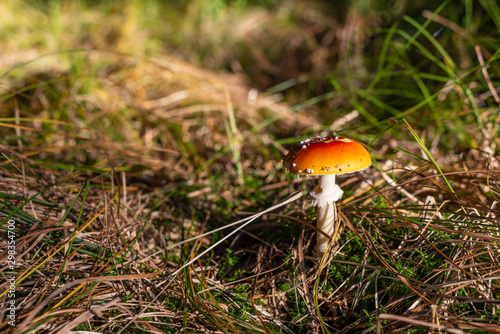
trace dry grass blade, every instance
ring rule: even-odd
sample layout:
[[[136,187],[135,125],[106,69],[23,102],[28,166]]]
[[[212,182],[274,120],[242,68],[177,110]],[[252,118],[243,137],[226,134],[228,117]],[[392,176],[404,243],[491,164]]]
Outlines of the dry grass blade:
[[[104,304],[96,306],[91,307],[91,309],[84,312],[74,319],[69,321],[65,324],[61,325],[52,331],[51,334],[61,333],[61,334],[70,332],[74,328],[83,323],[88,321],[96,316],[101,317],[104,315],[101,313],[112,308],[121,301],[121,297],[117,297]]]
[[[38,304],[36,308],[27,315],[23,322],[18,325],[20,326],[16,328],[15,333],[21,333],[25,331],[37,321],[42,320],[43,316],[35,318],[38,313],[49,303],[57,296],[62,292],[75,286],[92,282],[102,282],[121,281],[125,281],[129,280],[150,278],[159,274],[153,273],[151,274],[133,275],[129,275],[109,277],[104,276],[100,277],[92,277],[73,281],[61,287],[53,292],[46,298],[42,302]]]
[[[406,317],[389,314],[380,314],[379,318],[382,319],[392,320],[402,322],[409,323],[414,325],[427,327],[430,328],[439,330],[443,330],[449,333],[456,334],[465,334],[465,332],[459,329],[450,328],[443,325],[441,325],[435,324]]]

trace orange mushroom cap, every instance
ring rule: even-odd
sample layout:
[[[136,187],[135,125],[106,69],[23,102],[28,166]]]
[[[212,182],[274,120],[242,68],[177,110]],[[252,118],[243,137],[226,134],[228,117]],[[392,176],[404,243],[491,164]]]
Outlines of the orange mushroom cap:
[[[290,173],[306,175],[343,174],[359,171],[368,168],[371,164],[371,159],[370,155],[363,145],[351,139],[340,137],[311,137],[303,140],[290,151],[283,159],[283,166],[288,169]]]

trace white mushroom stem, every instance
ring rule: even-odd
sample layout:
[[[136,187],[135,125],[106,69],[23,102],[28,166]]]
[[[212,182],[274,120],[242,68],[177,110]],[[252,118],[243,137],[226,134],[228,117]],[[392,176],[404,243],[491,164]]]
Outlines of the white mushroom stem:
[[[343,194],[343,192],[335,182],[335,174],[329,174],[319,176],[319,184],[314,191],[309,194],[313,197],[313,199],[311,204],[318,207],[317,214],[317,228],[327,234],[331,238],[336,230],[337,212],[335,202],[341,198]],[[326,250],[329,242],[329,238],[323,234],[318,232],[317,237],[317,252],[318,256],[322,256]]]

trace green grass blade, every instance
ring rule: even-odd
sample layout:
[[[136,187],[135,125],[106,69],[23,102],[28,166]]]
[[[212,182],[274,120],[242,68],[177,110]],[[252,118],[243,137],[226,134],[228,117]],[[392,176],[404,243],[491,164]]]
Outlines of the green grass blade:
[[[419,146],[424,152],[429,159],[432,164],[436,169],[439,173],[443,179],[451,193],[458,199],[458,197],[456,193],[447,178],[443,173],[441,169],[432,155],[423,142],[411,126],[407,121],[405,118],[404,121],[408,129],[419,145]]]

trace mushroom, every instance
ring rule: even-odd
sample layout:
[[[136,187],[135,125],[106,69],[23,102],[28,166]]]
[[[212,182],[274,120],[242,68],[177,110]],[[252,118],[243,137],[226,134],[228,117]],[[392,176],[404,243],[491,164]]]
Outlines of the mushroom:
[[[320,175],[318,185],[310,194],[313,199],[311,204],[318,207],[317,216],[317,228],[327,234],[317,233],[317,252],[320,257],[325,253],[329,241],[336,229],[337,213],[335,203],[342,197],[343,192],[335,182],[336,175],[350,173],[360,171],[368,168],[371,164],[371,158],[368,152],[363,145],[351,139],[340,137],[311,137],[303,140],[293,148],[283,159],[283,165],[290,173],[304,175]]]

